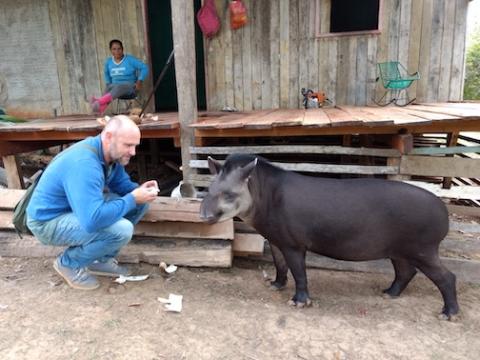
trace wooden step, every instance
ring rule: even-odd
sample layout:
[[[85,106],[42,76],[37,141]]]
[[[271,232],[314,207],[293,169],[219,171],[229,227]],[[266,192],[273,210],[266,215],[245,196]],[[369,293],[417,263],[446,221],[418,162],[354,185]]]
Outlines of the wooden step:
[[[232,241],[227,240],[209,239],[188,239],[139,237],[135,236],[131,242],[122,249],[118,256],[119,261],[131,263],[145,262],[156,265],[163,261],[168,264],[172,263],[178,265],[196,267],[231,267],[232,261]],[[54,257],[61,253],[64,249],[63,247],[47,246],[42,244],[34,236],[25,236],[21,239],[13,232],[4,231],[0,233],[0,257]]]

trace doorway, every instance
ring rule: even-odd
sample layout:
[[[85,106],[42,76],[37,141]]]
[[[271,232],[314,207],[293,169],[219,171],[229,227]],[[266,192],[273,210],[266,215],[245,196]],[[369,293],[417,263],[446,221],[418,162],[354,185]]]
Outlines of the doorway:
[[[170,0],[147,0],[148,14],[148,24],[153,76],[153,85],[161,73],[173,48],[173,44],[172,25]],[[155,111],[159,112],[164,111],[178,111],[178,106],[174,64],[174,61],[170,66],[155,93]],[[195,20],[196,73],[197,87],[197,99],[198,109],[202,110],[206,109],[205,77],[204,62],[204,51],[202,34]],[[196,14],[201,6],[201,0],[194,0],[194,13]]]

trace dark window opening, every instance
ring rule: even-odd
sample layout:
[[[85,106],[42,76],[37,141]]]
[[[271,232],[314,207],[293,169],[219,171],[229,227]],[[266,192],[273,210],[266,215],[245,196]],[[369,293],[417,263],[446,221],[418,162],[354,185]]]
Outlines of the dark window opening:
[[[330,32],[334,33],[343,32],[378,30],[380,0],[331,0],[330,28]]]

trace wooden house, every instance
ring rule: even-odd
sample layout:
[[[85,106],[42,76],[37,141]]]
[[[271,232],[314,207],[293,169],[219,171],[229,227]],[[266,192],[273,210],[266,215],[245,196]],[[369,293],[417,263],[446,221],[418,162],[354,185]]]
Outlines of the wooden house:
[[[301,107],[301,88],[325,91],[329,99],[338,104],[361,105],[370,104],[375,92],[376,63],[397,59],[412,72],[419,71],[421,79],[409,90],[421,103],[462,99],[466,26],[466,19],[469,0],[243,0],[248,13],[248,24],[237,30],[231,30],[227,0],[214,0],[221,23],[220,32],[211,39],[203,39],[197,25],[195,29],[195,53],[191,44],[175,43],[176,48],[187,46],[186,53],[194,57],[197,96],[199,109],[218,110],[228,106],[241,110]],[[104,86],[103,63],[109,54],[108,41],[118,37],[124,42],[125,50],[148,63],[152,71],[143,91],[146,95],[152,88],[152,79],[158,76],[173,46],[172,17],[169,1],[138,0],[20,0],[16,1],[0,0],[2,32],[0,43],[2,51],[0,66],[0,105],[15,112],[36,117],[89,112],[88,96],[100,93]],[[155,110],[177,110],[175,71],[170,70],[156,94]],[[201,6],[201,0],[194,0],[194,9],[187,21],[194,21],[193,15]]]
[[[377,63],[388,61],[400,61],[411,72],[419,71],[421,79],[412,91],[419,101],[437,102],[462,99],[466,22],[468,0],[443,1],[439,0],[373,0],[359,1],[339,0],[244,1],[249,11],[249,25],[237,31],[230,30],[228,21],[225,17],[220,35],[206,43],[207,82],[208,104],[211,109],[234,105],[237,109],[298,108],[301,104],[301,87],[324,91],[335,104],[363,105],[370,104],[374,95]],[[224,15],[225,1],[216,1],[219,12]]]

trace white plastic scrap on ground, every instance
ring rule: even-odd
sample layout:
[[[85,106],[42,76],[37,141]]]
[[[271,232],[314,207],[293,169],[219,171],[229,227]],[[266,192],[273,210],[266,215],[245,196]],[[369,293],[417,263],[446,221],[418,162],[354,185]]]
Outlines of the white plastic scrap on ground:
[[[174,273],[178,268],[176,265],[172,264],[168,266],[167,265],[165,262],[161,262],[159,265],[159,266],[165,273],[170,274]]]
[[[183,295],[169,294],[169,298],[167,299],[159,297],[156,299],[160,302],[165,305],[165,311],[177,312],[181,312],[182,308],[182,305]]]
[[[125,276],[121,275],[116,279],[114,281],[120,284],[122,284],[126,282],[127,281],[141,281],[145,280],[149,277],[148,273],[147,275],[131,276]]]

